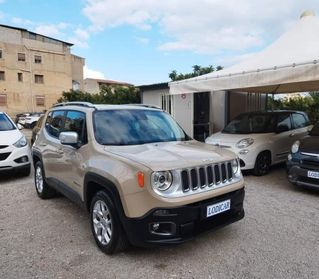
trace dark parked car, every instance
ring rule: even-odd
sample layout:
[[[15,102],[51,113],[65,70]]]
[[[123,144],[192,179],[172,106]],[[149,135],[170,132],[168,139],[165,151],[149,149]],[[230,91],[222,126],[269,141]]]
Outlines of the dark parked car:
[[[37,138],[37,137],[42,125],[44,117],[44,115],[42,115],[37,122],[32,130],[31,145],[33,145],[35,141]]]
[[[290,182],[298,186],[315,187],[319,189],[319,121],[313,128],[310,132],[308,136],[299,141],[299,140],[294,143],[291,148],[291,152],[288,156],[287,164],[288,178]]]

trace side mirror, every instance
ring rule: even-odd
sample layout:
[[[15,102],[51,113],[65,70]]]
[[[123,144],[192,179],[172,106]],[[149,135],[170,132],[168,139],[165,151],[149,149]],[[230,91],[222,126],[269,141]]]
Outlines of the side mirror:
[[[21,130],[24,128],[20,123],[18,123],[16,124],[18,129]]]
[[[61,144],[66,145],[70,145],[76,147],[78,143],[78,134],[75,132],[61,132],[59,136],[59,141],[60,139]]]
[[[278,134],[284,132],[289,131],[289,127],[287,125],[283,124],[278,126],[277,125],[276,132]]]

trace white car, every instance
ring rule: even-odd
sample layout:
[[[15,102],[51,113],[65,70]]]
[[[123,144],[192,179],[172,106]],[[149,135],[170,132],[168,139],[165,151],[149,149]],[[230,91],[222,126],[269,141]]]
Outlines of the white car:
[[[30,114],[31,115],[25,117],[23,125],[24,127],[33,129],[35,126],[37,122],[43,114],[44,113],[34,113]],[[22,124],[21,122],[20,124]]]
[[[304,112],[294,111],[269,111],[265,112],[253,112],[241,114],[234,119],[220,132],[214,134],[206,138],[205,142],[211,144],[226,148],[236,153],[240,160],[241,170],[253,169],[253,173],[258,176],[268,174],[271,165],[283,162],[287,159],[287,156],[293,143],[308,134],[311,128],[308,116]]]
[[[31,163],[31,155],[30,148],[27,141],[26,137],[22,134],[14,123],[6,113],[0,111],[0,173],[15,170],[13,171],[18,171],[21,175],[26,176],[30,175]]]

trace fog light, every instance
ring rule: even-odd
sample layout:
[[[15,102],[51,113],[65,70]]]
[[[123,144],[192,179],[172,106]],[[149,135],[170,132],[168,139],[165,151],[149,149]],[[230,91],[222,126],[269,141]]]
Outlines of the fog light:
[[[287,158],[290,162],[292,159],[292,155],[290,154],[288,154],[288,158]]]
[[[25,163],[29,161],[28,158],[28,156],[24,156],[22,157],[21,157],[17,159],[13,160],[17,163]]]
[[[157,222],[155,223],[150,223],[150,232],[153,234],[167,236],[174,235],[176,232],[176,224],[172,222]]]
[[[159,223],[153,223],[152,226],[152,230],[155,232],[159,229],[160,225]]]

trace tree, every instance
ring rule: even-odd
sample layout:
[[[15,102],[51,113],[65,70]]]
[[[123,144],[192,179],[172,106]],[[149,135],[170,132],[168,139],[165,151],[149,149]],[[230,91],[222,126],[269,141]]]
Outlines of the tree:
[[[283,110],[281,109],[296,110],[303,111],[307,113],[309,117],[312,124],[316,123],[319,119],[319,92],[310,92],[308,96],[299,96],[291,98],[285,97],[281,99],[274,100],[270,97],[268,97],[268,108],[271,108],[275,110]]]
[[[140,103],[140,97],[139,90],[132,86],[127,87],[115,86],[104,86],[100,89],[100,93],[92,94],[78,90],[72,90],[62,93],[62,97],[57,101],[60,102],[81,101],[90,102],[96,104],[125,104]]]
[[[176,81],[190,78],[206,74],[212,72],[222,70],[223,68],[222,66],[218,66],[215,68],[211,65],[207,67],[202,67],[198,65],[194,65],[192,66],[193,70],[191,73],[181,74],[183,73],[178,73],[176,72],[178,71],[174,70],[169,74],[169,78],[173,81]]]

